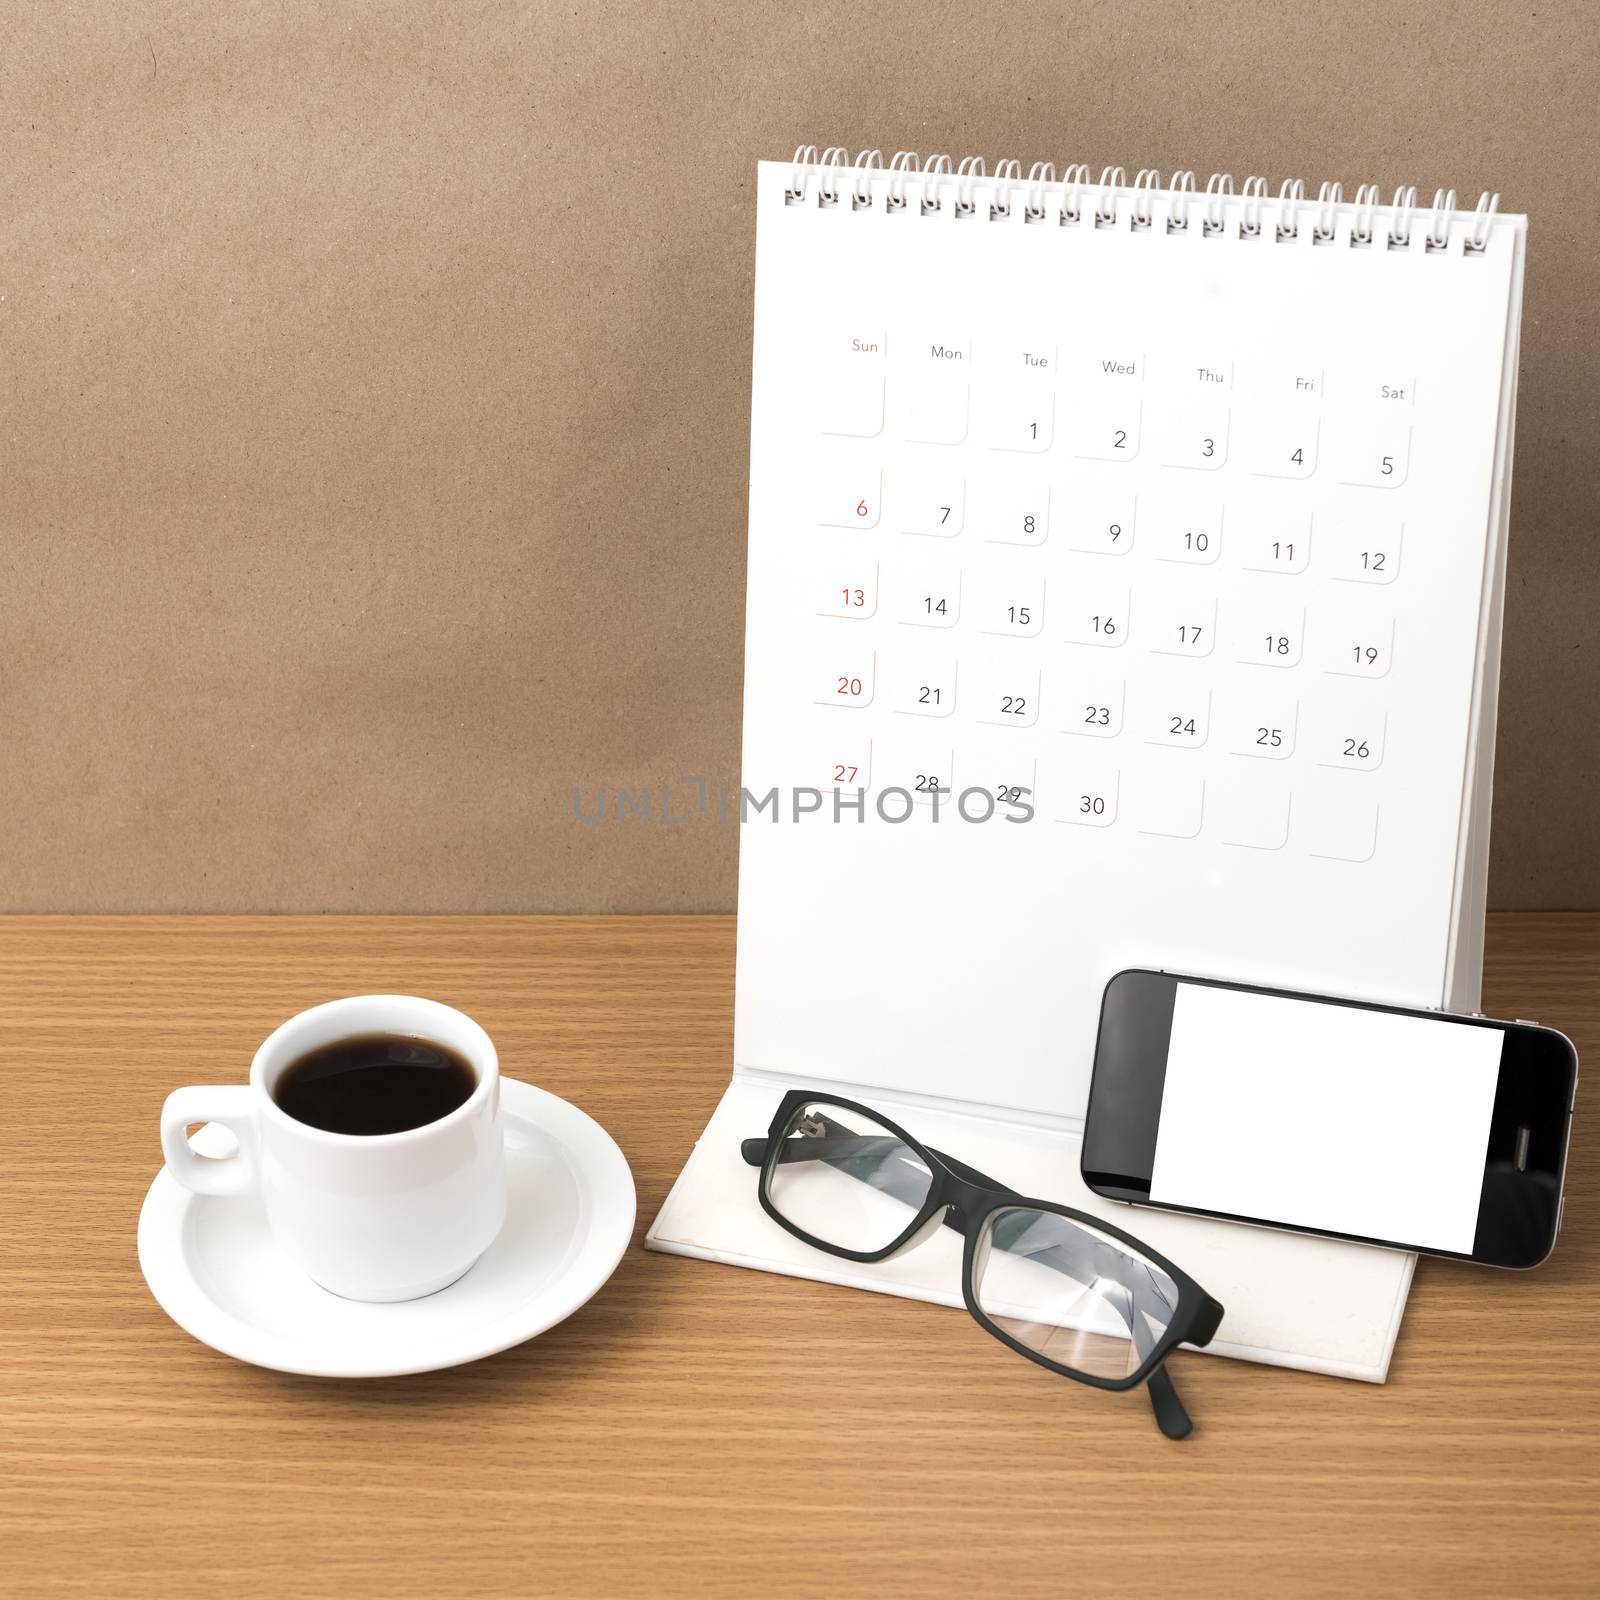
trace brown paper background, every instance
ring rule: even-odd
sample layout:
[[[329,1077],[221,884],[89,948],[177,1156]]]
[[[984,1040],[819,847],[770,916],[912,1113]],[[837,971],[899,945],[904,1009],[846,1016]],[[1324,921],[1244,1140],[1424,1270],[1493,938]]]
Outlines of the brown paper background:
[[[56,3],[10,8],[0,46],[0,579],[0,909],[622,910],[727,908],[734,900],[736,831],[694,811],[683,825],[574,821],[571,792],[704,776],[737,781],[754,162],[811,141],[1269,176],[1495,189],[1531,219],[1491,894],[1496,906],[1600,905],[1594,760],[1600,392],[1600,22],[1589,4],[1273,3],[726,5]]]

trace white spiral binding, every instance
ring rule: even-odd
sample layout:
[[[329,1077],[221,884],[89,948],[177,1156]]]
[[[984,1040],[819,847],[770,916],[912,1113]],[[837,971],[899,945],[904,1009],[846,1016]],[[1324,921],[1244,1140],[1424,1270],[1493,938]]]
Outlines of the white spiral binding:
[[[1225,214],[1223,207],[1225,199],[1232,194],[1233,184],[1231,176],[1223,174],[1214,174],[1208,181],[1206,192],[1206,204],[1202,232],[1204,236],[1216,236],[1223,233]]]
[[[1484,192],[1480,197],[1474,216],[1472,230],[1463,245],[1466,254],[1481,254],[1487,247],[1488,238],[1499,203],[1499,194]]]
[[[1319,189],[1317,219],[1313,232],[1313,243],[1331,243],[1334,239],[1339,206],[1343,204],[1342,184],[1332,182],[1322,184]]]
[[[975,194],[976,182],[986,177],[986,165],[982,157],[968,156],[961,161],[957,169],[957,185],[956,214],[961,217],[969,217],[975,214],[976,207]]]
[[[1195,174],[1187,169],[1174,173],[1171,185],[1173,202],[1167,225],[1169,232],[1186,232],[1189,224],[1189,206],[1196,189]]]
[[[1389,233],[1389,248],[1408,248],[1410,244],[1412,220],[1417,198],[1416,185],[1397,187],[1391,206],[1392,215]]]
[[[1135,231],[1146,231],[1153,226],[1152,206],[1154,193],[1160,188],[1160,173],[1155,169],[1141,169],[1136,176],[1133,188],[1133,204],[1129,226]]]
[[[990,206],[990,220],[1006,220],[1010,214],[1011,197],[1015,184],[1021,180],[1021,162],[1012,158],[997,163],[995,174],[995,194]]]
[[[1063,198],[1060,220],[1076,225],[1082,220],[1082,193],[1090,178],[1090,170],[1086,164],[1072,164],[1065,169]]]
[[[1380,192],[1377,184],[1358,185],[1355,201],[1356,211],[1351,230],[1351,244],[1362,248],[1371,246],[1376,208],[1379,202]]]
[[[1044,189],[1055,184],[1055,167],[1053,163],[1037,162],[1030,169],[1028,181],[1029,186],[1027,203],[1025,209],[1025,221],[1033,224],[1045,221]]]
[[[1259,238],[1261,233],[1261,207],[1267,196],[1267,179],[1257,176],[1253,176],[1246,179],[1241,192],[1244,204],[1240,222],[1240,237],[1245,238]]]
[[[1304,201],[1305,187],[1303,179],[1284,180],[1280,188],[1278,200],[1278,219],[1275,236],[1279,242],[1292,241],[1298,237],[1298,222],[1300,208]]]
[[[852,187],[852,208],[857,210],[871,207],[870,175],[872,171],[882,168],[882,150],[873,149],[858,153],[855,164],[855,176]],[[867,187],[863,188],[863,177],[868,180]]]
[[[1443,250],[1447,247],[1449,219],[1456,206],[1456,194],[1453,189],[1436,191],[1432,216],[1425,238],[1425,249],[1429,251]]]
[[[907,151],[901,151],[896,153],[889,166],[889,189],[886,199],[886,208],[897,211],[903,211],[907,203],[906,186],[908,175],[919,171],[917,153]]]
[[[1126,185],[1126,173],[1122,166],[1103,168],[1098,186],[1094,210],[1094,223],[1096,227],[1114,227],[1117,223],[1117,201],[1119,193]]]
[[[1151,231],[1162,177],[1155,169],[1140,169],[1130,186],[1124,167],[1106,166],[1096,182],[1087,164],[1066,165],[1059,180],[1053,162],[1034,162],[1024,177],[1022,163],[1012,157],[996,161],[992,177],[983,157],[968,156],[955,163],[944,153],[921,160],[916,152],[898,151],[886,165],[878,148],[858,152],[853,164],[845,147],[798,146],[785,188],[785,203],[836,208],[843,197],[846,176],[851,210],[906,211],[914,180],[923,216],[942,212],[947,191],[953,188],[954,219],[1010,220],[1016,196],[1023,196],[1022,223]],[[1342,240],[1353,248],[1411,249],[1421,213],[1421,249],[1428,254],[1446,252],[1455,244],[1469,257],[1486,252],[1498,212],[1499,195],[1484,192],[1470,214],[1458,208],[1455,190],[1437,189],[1430,207],[1420,209],[1415,186],[1397,186],[1386,208],[1377,184],[1361,184],[1347,203],[1340,183],[1323,183],[1312,201],[1300,179],[1285,180],[1273,197],[1264,177],[1248,177],[1237,194],[1230,174],[1212,174],[1202,192],[1192,171],[1178,171],[1167,186],[1166,232],[1185,234],[1198,207],[1201,236],[1296,242],[1306,208],[1315,208],[1310,243],[1325,246]]]
[[[819,169],[818,202],[820,206],[835,207],[839,202],[838,182],[841,168],[848,159],[848,151],[843,147],[830,147],[823,152]]]

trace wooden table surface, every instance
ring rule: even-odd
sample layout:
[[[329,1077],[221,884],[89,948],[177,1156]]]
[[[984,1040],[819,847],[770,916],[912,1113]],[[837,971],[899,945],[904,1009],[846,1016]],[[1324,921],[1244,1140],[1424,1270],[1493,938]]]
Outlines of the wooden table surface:
[[[39,918],[0,920],[0,1131],[0,1586],[20,1595],[173,1596],[896,1595],[1413,1594],[1594,1594],[1600,1554],[1600,1158],[1580,1110],[1563,1238],[1550,1264],[1526,1276],[1423,1261],[1386,1388],[1182,1353],[1173,1362],[1198,1431],[1182,1445],[1160,1438],[1143,1395],[1107,1396],[1050,1376],[1005,1352],[957,1311],[633,1250],[591,1305],[536,1341],[456,1371],[359,1384],[297,1378],[245,1366],[202,1347],[170,1322],[146,1292],[135,1258],[135,1217],[159,1161],[156,1111],[172,1086],[243,1080],[254,1045],[282,1018],[317,1000],[362,991],[422,992],[471,1011],[497,1039],[504,1068],[578,1102],[613,1131],[636,1172],[641,1235],[723,1088],[730,1066],[733,929],[731,918]],[[1600,915],[1504,915],[1491,918],[1484,1008],[1560,1025],[1587,1055],[1600,1051]]]

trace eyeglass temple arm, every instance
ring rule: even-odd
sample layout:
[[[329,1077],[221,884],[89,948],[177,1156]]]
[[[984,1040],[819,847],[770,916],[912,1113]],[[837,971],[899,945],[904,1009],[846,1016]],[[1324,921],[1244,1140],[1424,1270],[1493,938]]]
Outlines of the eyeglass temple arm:
[[[1175,1440],[1186,1438],[1192,1431],[1192,1422],[1179,1397],[1171,1377],[1164,1362],[1151,1372],[1146,1383],[1154,1415],[1160,1430],[1167,1438]],[[1141,1360],[1145,1359],[1154,1347],[1154,1341],[1145,1323],[1133,1307],[1124,1314]]]
[[[830,1128],[827,1134],[787,1141],[778,1159],[783,1163],[811,1160],[837,1160],[869,1143],[884,1143],[885,1135],[856,1135],[842,1130],[834,1132],[835,1124],[824,1124]],[[974,1187],[985,1189],[1011,1199],[1021,1198],[1017,1193],[978,1171],[941,1152],[935,1152],[955,1176]],[[744,1139],[741,1143],[741,1157],[748,1166],[759,1167],[765,1162],[770,1141],[765,1137]],[[954,1220],[951,1224],[959,1230],[964,1225]]]
[[[855,1153],[869,1141],[882,1144],[886,1136],[839,1133],[786,1141],[778,1158],[782,1164],[810,1160],[837,1161],[849,1154]],[[746,1164],[757,1168],[765,1162],[770,1141],[766,1138],[752,1138],[741,1141],[741,1155]]]
[[[1192,1432],[1192,1422],[1178,1395],[1171,1377],[1164,1362],[1153,1371],[1147,1381],[1147,1387],[1156,1421],[1163,1435],[1176,1441],[1185,1438]]]

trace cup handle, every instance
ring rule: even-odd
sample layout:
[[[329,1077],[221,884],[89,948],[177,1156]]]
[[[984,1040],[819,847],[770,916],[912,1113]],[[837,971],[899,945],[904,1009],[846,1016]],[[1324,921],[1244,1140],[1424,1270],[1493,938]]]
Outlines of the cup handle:
[[[247,1085],[195,1086],[181,1088],[168,1095],[162,1109],[160,1131],[167,1169],[181,1185],[196,1193],[215,1197],[244,1194],[254,1186],[256,1161],[253,1092]],[[191,1123],[216,1122],[228,1127],[238,1141],[238,1155],[218,1160],[199,1156],[191,1147],[186,1130]]]

